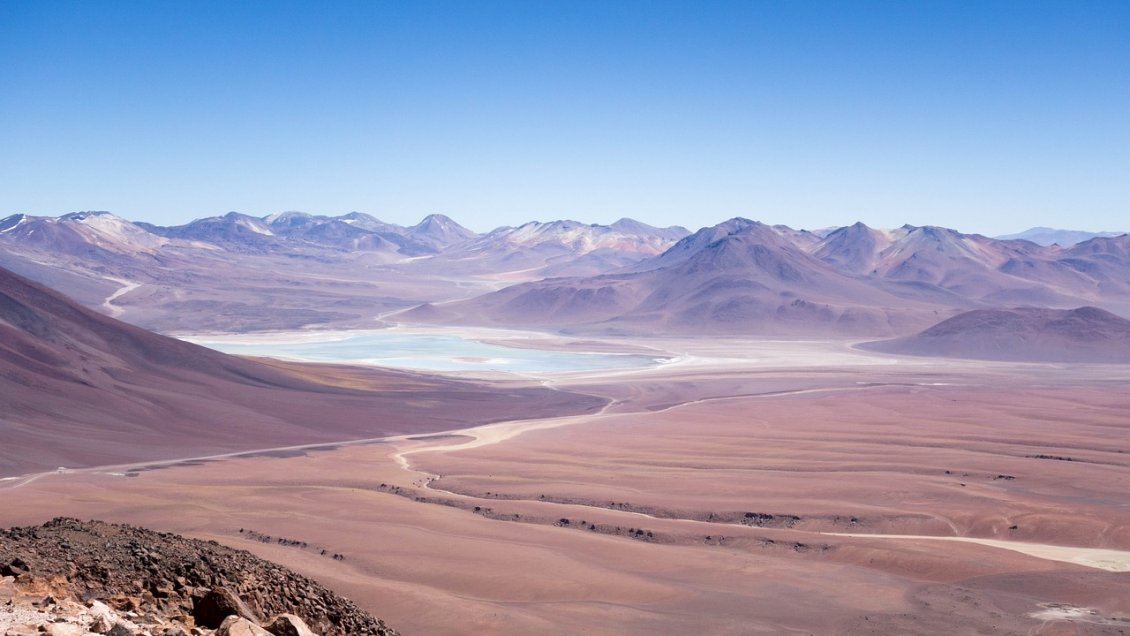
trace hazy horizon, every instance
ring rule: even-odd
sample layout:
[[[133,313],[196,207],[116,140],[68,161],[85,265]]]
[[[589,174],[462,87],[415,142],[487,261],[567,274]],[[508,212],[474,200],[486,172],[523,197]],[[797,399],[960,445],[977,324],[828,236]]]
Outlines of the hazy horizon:
[[[131,222],[143,222],[161,226],[182,226],[197,220],[220,217],[233,212],[257,218],[264,218],[273,214],[299,213],[332,218],[354,213],[368,214],[380,221],[408,227],[415,225],[432,214],[441,214],[478,233],[485,234],[497,229],[520,226],[530,222],[549,223],[560,221],[570,221],[591,225],[610,225],[622,219],[631,219],[661,228],[680,226],[692,232],[739,217],[772,225],[787,225],[793,229],[815,231],[848,226],[860,221],[874,229],[893,230],[904,225],[918,225],[909,223],[887,226],[876,226],[857,219],[826,226],[814,227],[771,222],[761,218],[736,215],[723,217],[718,220],[704,223],[678,222],[663,224],[653,223],[643,218],[624,215],[610,219],[593,221],[573,216],[558,218],[532,218],[511,224],[483,226],[475,226],[454,215],[440,212],[425,212],[414,218],[405,215],[403,221],[390,219],[378,214],[357,210],[330,212],[311,212],[303,210],[283,210],[261,213],[251,213],[233,210],[194,217],[184,222],[163,223],[124,216],[111,210],[84,209],[48,214],[35,214],[24,212],[13,213],[44,217],[60,217],[69,214],[89,212],[94,213],[106,212]],[[1130,232],[1117,227],[1096,229],[1066,226],[1052,227],[1035,225],[992,234],[936,223],[924,223],[920,225],[945,227],[967,234],[980,234],[991,237],[1002,237],[1037,230],[1077,232],[1096,234],[1112,233],[1121,234]],[[0,218],[5,218],[11,214],[2,214]]]

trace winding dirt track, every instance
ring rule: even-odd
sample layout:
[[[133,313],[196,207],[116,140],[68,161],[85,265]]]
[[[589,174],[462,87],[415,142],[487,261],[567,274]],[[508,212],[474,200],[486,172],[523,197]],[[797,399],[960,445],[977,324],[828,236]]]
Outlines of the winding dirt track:
[[[140,287],[143,284],[120,278],[108,276],[104,276],[105,279],[122,285],[122,287],[114,292],[105,299],[102,304],[111,317],[118,318],[124,314],[124,310],[114,303],[119,298]]]
[[[455,498],[478,500],[473,497],[435,487],[434,483],[440,476],[413,469],[408,459],[411,455],[426,453],[448,453],[484,447],[504,442],[527,432],[566,426],[625,416],[628,412],[609,413],[621,402],[613,401],[596,413],[587,415],[533,420],[518,420],[449,431],[444,436],[471,437],[470,441],[450,443],[439,442],[398,449],[390,455],[401,468],[424,478],[416,482],[423,488]],[[1046,560],[1069,563],[1112,572],[1130,572],[1130,551],[1069,546],[957,536],[837,533],[814,533],[814,535],[897,541],[948,541],[969,543],[1011,551]],[[650,412],[659,414],[699,404],[746,399],[768,399],[811,394],[864,391],[893,386],[892,384],[876,383],[859,386],[793,390],[759,394],[751,394],[689,400]],[[708,530],[725,530],[725,525],[689,519],[672,519],[691,524],[700,524]],[[617,511],[624,515],[659,520],[659,517],[636,511]],[[407,441],[411,436],[400,436],[384,439],[394,443]],[[950,520],[943,519],[952,528],[957,528]],[[919,383],[924,386],[938,383]]]
[[[406,469],[412,470],[406,456],[419,453],[450,452],[483,447],[503,442],[529,431],[549,429],[581,423],[591,423],[597,420],[627,415],[632,412],[608,412],[623,403],[614,399],[596,413],[584,415],[528,420],[518,420],[495,423],[462,429],[456,429],[435,434],[444,437],[454,436],[471,437],[472,441],[446,444],[433,444],[396,451],[391,455],[399,465]],[[887,384],[870,384],[861,386],[793,390],[754,394],[747,394],[689,400],[648,412],[654,414],[664,413],[698,404],[756,398],[776,398],[810,394],[861,391],[891,386]],[[382,438],[383,442],[402,442],[419,436],[406,435]],[[552,388],[548,382],[542,385]]]

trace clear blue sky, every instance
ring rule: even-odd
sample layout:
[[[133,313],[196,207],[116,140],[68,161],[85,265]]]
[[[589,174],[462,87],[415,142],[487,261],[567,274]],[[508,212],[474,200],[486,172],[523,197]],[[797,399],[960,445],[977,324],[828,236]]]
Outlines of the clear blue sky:
[[[1130,2],[961,0],[866,2],[580,2],[469,2],[95,1],[1,0],[0,10],[0,215],[106,209],[130,219],[172,224],[234,210],[257,215],[292,209],[329,215],[359,210],[401,224],[440,211],[477,230],[536,219],[610,222],[622,216],[695,228],[738,215],[807,229],[863,221],[870,225],[937,224],[994,235],[1040,225],[1093,230],[1130,230]]]

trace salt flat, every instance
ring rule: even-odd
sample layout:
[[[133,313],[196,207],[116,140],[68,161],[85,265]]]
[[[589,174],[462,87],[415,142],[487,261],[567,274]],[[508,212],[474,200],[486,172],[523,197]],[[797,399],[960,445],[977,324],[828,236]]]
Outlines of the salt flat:
[[[183,336],[189,341],[235,355],[264,356],[297,361],[355,364],[431,371],[497,373],[553,373],[615,368],[643,368],[661,363],[665,359],[653,354],[579,350],[569,347],[548,348],[533,346],[506,346],[510,342],[529,345],[528,335],[517,341],[512,332],[495,330],[470,337],[450,328],[406,328],[391,327],[384,329],[345,331],[306,331],[243,335]]]
[[[930,540],[964,542],[1015,551],[1035,557],[1081,565],[1114,572],[1130,572],[1130,551],[1041,544],[1018,541],[1008,541],[970,537],[955,537],[920,535],[876,534],[826,533],[830,536],[836,536],[893,540]]]

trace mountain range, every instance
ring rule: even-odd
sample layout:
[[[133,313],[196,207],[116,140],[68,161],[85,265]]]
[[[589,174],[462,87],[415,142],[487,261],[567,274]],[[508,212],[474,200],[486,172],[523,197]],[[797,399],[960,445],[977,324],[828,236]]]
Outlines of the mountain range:
[[[1022,232],[994,237],[1003,240],[1013,240],[1018,239],[1027,240],[1044,246],[1057,245],[1068,247],[1087,240],[1098,237],[1117,237],[1127,232],[1091,232],[1050,228],[1041,226],[1031,228]]]
[[[131,222],[102,211],[51,217],[12,216],[0,221],[0,265],[64,291],[88,306],[158,331],[230,331],[295,328],[312,325],[343,327],[374,326],[378,319],[642,334],[713,332],[794,336],[905,336],[965,311],[1025,306],[1064,309],[1087,305],[1130,316],[1130,236],[1095,237],[1072,245],[1043,245],[1024,239],[996,239],[935,226],[909,226],[884,231],[859,224],[809,231],[737,218],[692,233],[681,227],[657,228],[625,218],[607,226],[568,221],[534,222],[478,234],[441,215],[430,215],[413,227],[397,226],[357,212],[333,217],[287,212],[260,217],[231,213],[170,228]]]
[[[181,226],[165,227],[142,223],[137,226],[157,236],[204,242],[234,251],[255,252],[306,247],[351,251],[359,250],[385,253],[392,257],[409,257],[437,253],[450,246],[473,239],[478,235],[443,215],[433,214],[426,217],[416,226],[406,227],[383,222],[369,215],[355,212],[336,217],[309,214],[292,211],[257,217],[231,212],[222,216],[199,219]]]
[[[374,326],[376,317],[423,303],[459,299],[498,288],[513,281],[535,280],[551,273],[594,274],[653,256],[687,233],[683,228],[658,229],[625,218],[608,227],[570,222],[532,223],[479,235],[441,215],[430,215],[413,227],[397,226],[357,212],[331,218],[290,211],[258,218],[233,212],[171,228],[131,222],[106,212],[82,212],[55,217],[11,216],[0,220],[0,266],[46,284],[86,304],[139,325],[165,332],[291,329],[307,325]]]
[[[681,227],[658,228],[625,218],[610,225],[584,224],[574,221],[530,222],[517,227],[502,227],[454,246],[417,265],[420,270],[439,273],[453,271],[490,275],[504,274],[509,279],[524,279],[571,275],[593,275],[620,268],[661,253],[690,232]]]
[[[418,308],[404,314],[407,319],[593,331],[647,333],[700,333],[704,331],[777,335],[902,335],[968,309],[1023,305],[1065,308],[1093,304],[1121,314],[1130,310],[1130,237],[1096,238],[1068,248],[1040,246],[1027,241],[1003,241],[934,226],[906,226],[890,231],[875,230],[860,223],[827,232],[823,238],[796,240],[796,231],[737,218],[685,237],[663,253],[620,270],[597,276],[548,279],[514,285],[467,301]]]

